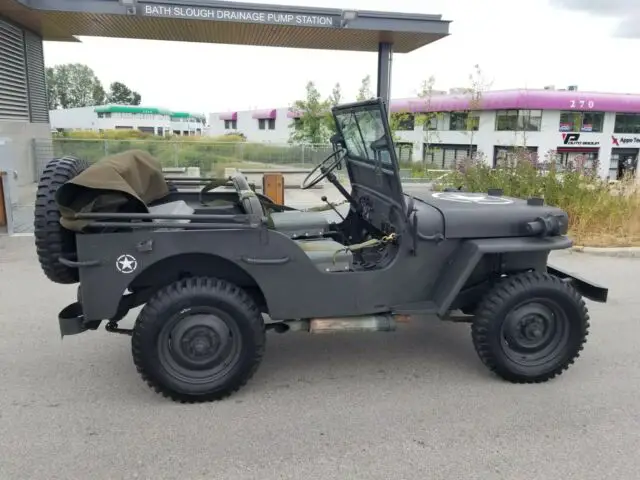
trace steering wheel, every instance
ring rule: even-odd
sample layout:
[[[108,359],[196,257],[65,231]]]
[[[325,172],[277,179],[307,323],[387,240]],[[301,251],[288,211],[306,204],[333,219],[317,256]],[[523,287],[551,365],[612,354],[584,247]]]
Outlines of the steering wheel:
[[[313,187],[328,176],[333,170],[335,170],[342,160],[344,151],[343,149],[338,149],[331,154],[311,171],[303,181],[301,185],[301,189],[309,189]],[[319,175],[315,172],[319,170],[320,171]],[[311,182],[309,178],[313,178]],[[316,178],[313,177],[315,173]]]
[[[238,194],[243,207],[247,214],[252,215],[257,215],[264,216],[264,210],[259,199],[255,193],[250,187],[245,177],[241,173],[236,173],[230,178]]]

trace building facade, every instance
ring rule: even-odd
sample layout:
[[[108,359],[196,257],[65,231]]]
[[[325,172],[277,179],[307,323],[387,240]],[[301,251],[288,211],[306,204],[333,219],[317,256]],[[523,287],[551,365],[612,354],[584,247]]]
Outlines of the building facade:
[[[177,112],[155,107],[119,105],[96,106],[51,110],[49,114],[52,131],[60,132],[67,131],[82,131],[129,130],[133,129],[160,136],[175,135],[185,136],[202,135],[206,124],[206,117],[202,114],[198,114],[186,112]]]
[[[495,166],[508,161],[518,147],[523,148],[540,161],[554,162],[560,169],[578,165],[590,166],[597,162],[600,177],[615,180],[627,172],[636,173],[640,147],[640,95],[585,92],[574,90],[524,90],[485,91],[479,99],[473,100],[469,94],[436,94],[427,99],[418,98],[391,100],[390,111],[396,118],[395,124],[399,156],[403,160],[424,161],[435,169],[455,168],[456,161],[472,154],[482,153],[486,161]],[[216,113],[210,115],[209,135],[219,135],[232,132],[241,132],[250,141],[286,143],[299,115],[286,108],[268,110]]]

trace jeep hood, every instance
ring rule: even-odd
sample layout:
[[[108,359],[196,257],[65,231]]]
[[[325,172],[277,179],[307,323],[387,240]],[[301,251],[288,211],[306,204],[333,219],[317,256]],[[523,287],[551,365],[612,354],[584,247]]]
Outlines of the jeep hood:
[[[425,234],[432,235],[439,232],[434,231],[436,211],[440,213],[445,238],[491,238],[525,236],[532,236],[527,230],[527,223],[542,217],[556,216],[561,224],[561,234],[566,234],[568,226],[568,215],[562,210],[553,206],[529,204],[526,200],[503,196],[493,196],[481,193],[455,192],[437,192],[406,186],[405,193],[416,200],[419,229]]]

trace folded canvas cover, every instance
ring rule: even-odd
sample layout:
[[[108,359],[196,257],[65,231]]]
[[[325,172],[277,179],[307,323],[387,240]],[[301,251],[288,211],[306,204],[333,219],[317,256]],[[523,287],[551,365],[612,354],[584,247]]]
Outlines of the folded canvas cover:
[[[61,186],[56,193],[56,199],[61,215],[60,224],[70,230],[81,231],[88,221],[74,219],[75,214],[82,212],[139,213],[148,213],[147,204],[164,197],[169,193],[160,162],[147,152],[140,150],[130,150],[121,153],[105,157],[89,167],[74,178]]]

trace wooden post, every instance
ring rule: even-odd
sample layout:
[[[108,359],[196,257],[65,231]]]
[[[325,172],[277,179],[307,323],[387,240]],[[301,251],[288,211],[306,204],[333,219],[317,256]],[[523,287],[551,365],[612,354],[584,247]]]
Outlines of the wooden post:
[[[269,173],[263,173],[263,194],[270,198],[276,204],[284,205],[284,178],[283,174],[277,172]]]

